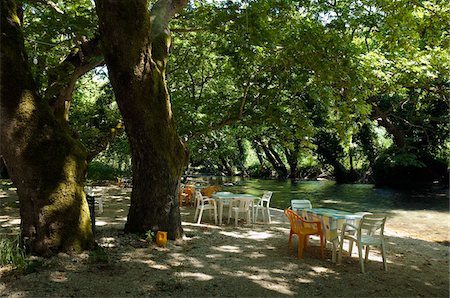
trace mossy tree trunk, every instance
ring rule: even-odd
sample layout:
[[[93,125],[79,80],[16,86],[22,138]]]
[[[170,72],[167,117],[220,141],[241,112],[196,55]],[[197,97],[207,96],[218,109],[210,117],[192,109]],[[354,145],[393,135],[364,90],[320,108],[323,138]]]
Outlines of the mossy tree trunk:
[[[20,203],[21,233],[32,252],[47,256],[60,251],[79,251],[93,245],[93,238],[88,206],[83,194],[83,181],[86,170],[86,154],[82,145],[71,137],[68,130],[57,121],[47,103],[38,95],[27,60],[21,28],[20,8],[13,0],[1,0],[1,59],[0,152],[4,159],[11,178],[17,188]]]
[[[116,1],[112,0],[96,0],[96,7],[99,18],[104,54],[115,96],[122,114],[132,153],[133,167],[133,189],[131,197],[131,204],[125,229],[128,232],[143,232],[149,230],[166,230],[170,239],[182,237],[182,230],[177,196],[176,192],[181,174],[187,160],[187,153],[176,132],[165,76],[165,72],[170,44],[170,33],[168,23],[175,13],[183,7],[187,1],[157,1],[149,11],[149,0]]]

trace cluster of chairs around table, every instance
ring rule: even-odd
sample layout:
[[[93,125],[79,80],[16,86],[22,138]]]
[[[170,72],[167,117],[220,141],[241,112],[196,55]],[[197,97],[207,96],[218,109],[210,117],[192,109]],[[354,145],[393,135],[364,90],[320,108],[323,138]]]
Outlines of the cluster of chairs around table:
[[[341,262],[344,244],[344,240],[349,241],[349,255],[351,255],[354,242],[358,248],[358,253],[361,272],[364,273],[365,271],[364,261],[368,261],[369,249],[371,246],[380,247],[382,256],[384,269],[387,270],[386,257],[386,247],[384,239],[384,228],[387,217],[387,214],[376,214],[364,212],[354,214],[359,218],[351,223],[345,221],[340,228],[340,233],[339,237],[335,237],[332,241],[338,241],[339,247],[338,263]],[[288,243],[288,251],[290,248],[293,234],[298,236],[298,256],[302,258],[303,250],[307,247],[309,235],[317,235],[320,240],[320,248],[322,259],[324,252],[324,248],[326,244],[324,223],[318,216],[312,220],[308,220],[301,216],[300,210],[308,211],[309,210],[314,210],[309,200],[292,200],[290,208],[284,211],[290,222],[290,233]],[[363,248],[365,248],[365,255],[363,258]]]
[[[214,221],[217,225],[218,219],[221,223],[221,212],[219,212],[224,205],[228,207],[228,224],[233,217],[235,221],[235,226],[237,226],[239,218],[246,219],[247,223],[255,222],[258,219],[259,211],[261,211],[263,222],[271,223],[270,206],[270,202],[272,195],[272,191],[266,191],[261,198],[255,197],[250,195],[242,196],[242,194],[233,199],[225,200],[220,200],[220,195],[226,196],[228,193],[230,198],[235,195],[228,192],[219,192],[220,188],[219,186],[210,186],[197,189],[192,185],[181,187],[180,194],[180,207],[185,201],[185,204],[196,208],[194,219],[199,224],[201,223],[204,211],[209,211],[210,217],[214,216]]]
[[[340,235],[328,240],[339,242],[338,264],[342,258],[343,248],[345,240],[349,242],[349,255],[352,256],[353,243],[357,244],[361,272],[365,272],[364,261],[368,261],[369,249],[372,246],[380,247],[382,256],[384,269],[387,270],[386,255],[386,247],[384,239],[384,228],[387,217],[386,214],[376,214],[366,212],[356,213],[357,219],[350,222],[344,222],[340,228]],[[329,228],[320,217],[314,217],[313,219],[303,216],[301,211],[315,210],[309,200],[292,200],[290,208],[284,210],[284,213],[290,222],[290,233],[288,241],[288,250],[290,249],[293,235],[298,236],[298,257],[303,257],[303,250],[307,248],[309,236],[316,235],[320,238],[320,247],[321,257],[323,258],[327,239],[326,228]],[[214,221],[217,225],[218,213],[218,200],[213,198],[221,188],[213,186],[197,189],[193,186],[186,186],[180,192],[180,207],[183,201],[188,205],[194,206],[196,209],[194,219],[200,225],[204,211],[208,210],[211,217],[214,213]],[[235,226],[237,226],[239,216],[243,214],[248,223],[252,221],[251,216],[251,212],[253,212],[253,223],[257,220],[259,211],[261,211],[264,222],[271,222],[270,203],[272,195],[272,191],[266,191],[261,198],[255,198],[255,200],[239,200],[239,199],[227,201],[220,203],[228,205],[228,224],[233,216],[235,220]],[[363,250],[365,247],[365,255],[363,258]],[[333,249],[333,261],[335,256]],[[223,195],[227,192],[221,192]]]

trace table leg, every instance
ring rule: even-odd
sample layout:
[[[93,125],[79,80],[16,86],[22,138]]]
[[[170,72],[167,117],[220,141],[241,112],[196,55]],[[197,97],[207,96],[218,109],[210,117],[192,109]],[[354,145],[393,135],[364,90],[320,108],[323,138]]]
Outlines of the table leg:
[[[332,241],[331,239],[332,243],[332,247],[333,245],[332,252],[332,262],[335,263],[336,263],[336,256],[337,250],[339,246],[339,240],[338,238],[334,238]]]
[[[219,225],[222,225],[222,221],[223,207],[223,203],[220,199],[218,203],[219,205]]]
[[[251,208],[252,223],[255,223],[255,219],[254,204],[252,200],[250,208]]]

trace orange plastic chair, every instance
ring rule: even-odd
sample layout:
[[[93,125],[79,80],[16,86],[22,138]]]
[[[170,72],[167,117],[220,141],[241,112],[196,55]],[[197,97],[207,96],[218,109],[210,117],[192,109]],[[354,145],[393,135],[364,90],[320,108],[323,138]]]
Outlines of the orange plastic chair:
[[[183,198],[187,206],[188,205],[194,206],[193,205],[194,201],[193,203],[194,188],[189,186],[185,186],[187,187],[182,188],[180,192],[180,206],[182,206]]]
[[[203,195],[210,198],[212,197],[212,194],[220,190],[220,187],[218,186],[209,186],[201,190],[202,195]]]
[[[308,239],[310,235],[319,235],[320,241],[321,257],[324,258],[324,237],[321,222],[317,221],[307,221],[303,220],[300,216],[290,209],[285,209],[284,213],[288,218],[290,222],[290,234],[288,244],[288,250],[289,252],[293,233],[298,236],[298,257],[302,257],[303,253],[303,250],[307,248]]]

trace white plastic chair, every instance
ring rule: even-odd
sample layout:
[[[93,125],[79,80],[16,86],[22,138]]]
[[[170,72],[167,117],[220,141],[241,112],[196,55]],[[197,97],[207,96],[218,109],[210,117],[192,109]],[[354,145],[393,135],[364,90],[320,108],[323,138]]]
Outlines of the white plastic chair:
[[[268,223],[271,223],[271,218],[269,204],[270,206],[270,201],[273,193],[271,191],[267,191],[263,194],[262,198],[259,199],[258,203],[254,207],[254,221],[255,223],[258,218],[259,211],[260,209],[262,214],[263,220],[263,222],[266,222],[266,215],[268,219]]]
[[[338,259],[338,263],[340,263],[342,258],[343,244],[344,240],[349,240],[349,253],[351,257],[353,242],[357,243],[361,272],[365,273],[364,266],[364,262],[362,254],[363,247],[365,247],[365,261],[368,261],[369,247],[372,246],[376,246],[381,248],[384,269],[387,271],[386,256],[386,249],[384,239],[384,228],[387,216],[384,214],[365,214],[362,218],[357,226],[348,223],[344,223],[341,232],[340,247]]]
[[[197,203],[196,210],[194,216],[194,222],[196,219],[198,214],[198,217],[197,224],[200,224],[204,210],[209,210],[211,217],[211,210],[215,211],[214,212],[214,216],[215,224],[217,224],[217,207],[216,202],[214,199],[203,196],[199,190],[195,190],[195,196]]]
[[[251,215],[251,209],[250,207],[252,203],[251,200],[247,199],[232,199],[230,205],[229,210],[228,223],[230,223],[231,216],[235,218],[235,226],[236,228],[238,222],[239,214],[245,214],[246,216],[247,223],[250,223]]]
[[[312,207],[312,205],[310,201],[308,200],[291,200],[291,208],[294,212],[298,212],[299,210],[306,209],[311,209]]]
[[[94,201],[96,205],[97,203],[99,210],[99,214],[102,214],[103,212],[103,201],[101,197],[96,197],[92,187],[88,186],[85,186],[84,189],[84,191],[87,196],[94,197]]]

